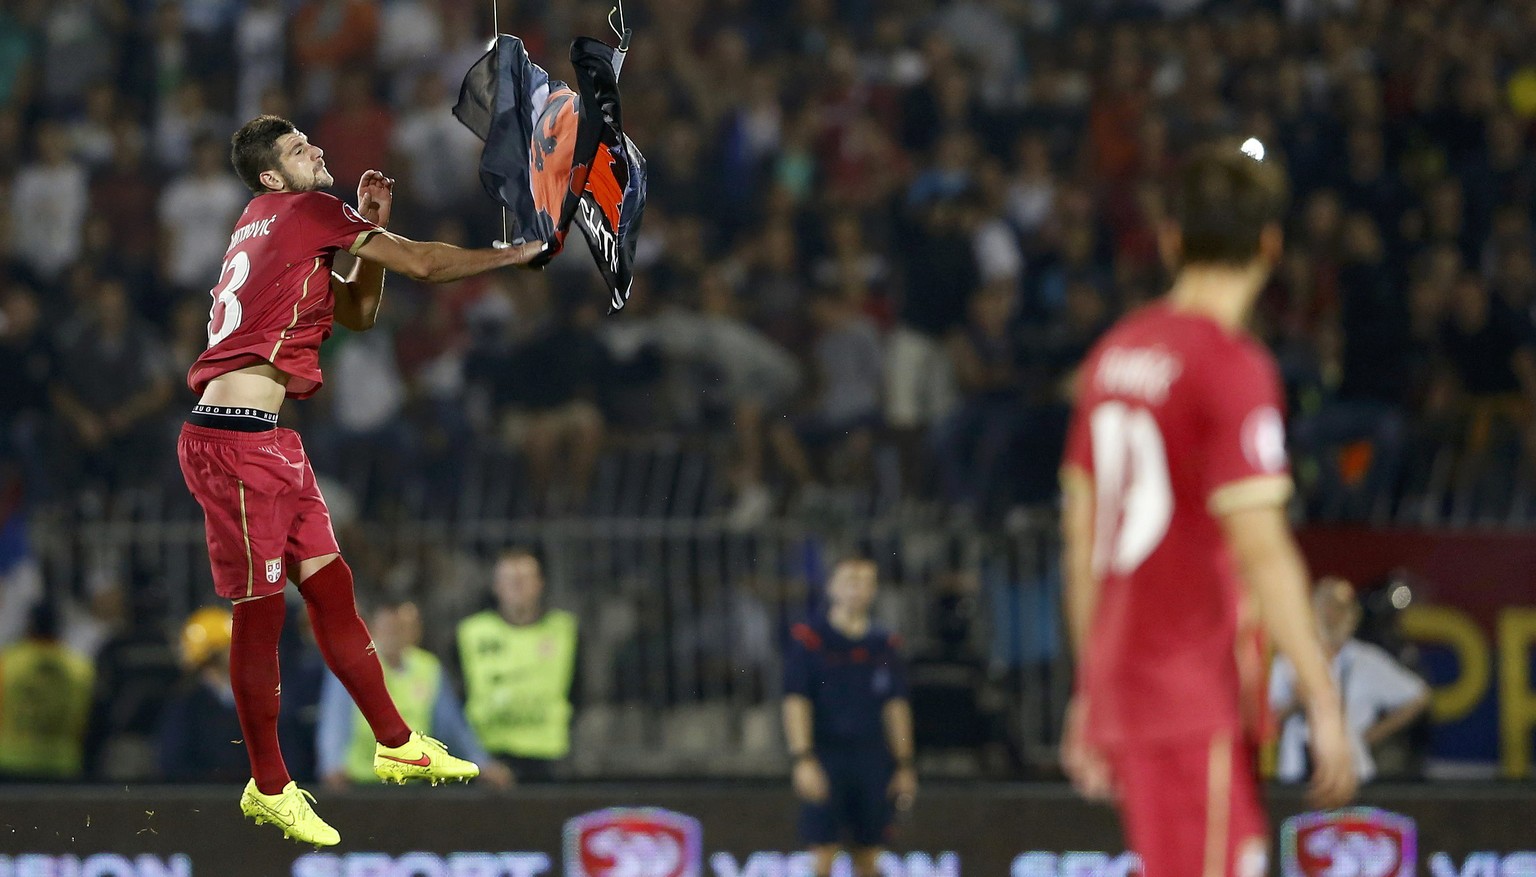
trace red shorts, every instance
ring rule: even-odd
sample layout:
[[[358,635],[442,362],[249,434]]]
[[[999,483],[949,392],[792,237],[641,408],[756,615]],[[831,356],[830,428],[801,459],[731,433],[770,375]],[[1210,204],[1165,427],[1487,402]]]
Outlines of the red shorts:
[[[1119,807],[1130,847],[1143,859],[1143,877],[1264,877],[1268,872],[1268,823],[1257,778],[1256,749],[1240,735],[1221,731],[1208,738],[1123,747],[1111,760],[1120,798]]]
[[[177,454],[187,486],[204,511],[206,537],[216,591],[220,596],[235,600],[280,593],[289,574],[296,575],[299,561],[339,552],[328,510],[297,432],[282,428],[252,433],[183,424]]]

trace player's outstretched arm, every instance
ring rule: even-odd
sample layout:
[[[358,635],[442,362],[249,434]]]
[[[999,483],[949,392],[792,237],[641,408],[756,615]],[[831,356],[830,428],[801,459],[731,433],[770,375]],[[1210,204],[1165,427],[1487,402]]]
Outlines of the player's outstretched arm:
[[[1221,525],[1250,592],[1256,602],[1262,623],[1278,649],[1295,668],[1299,700],[1307,715],[1315,766],[1312,785],[1313,802],[1324,809],[1340,806],[1352,799],[1358,782],[1351,744],[1346,731],[1340,695],[1332,679],[1308,595],[1308,578],[1305,564],[1294,541],[1281,504],[1266,504],[1233,510],[1221,516]]]
[[[540,241],[504,248],[467,249],[440,242],[417,242],[384,230],[369,237],[356,253],[359,258],[420,282],[446,283],[505,267],[526,265],[545,252],[547,246]]]

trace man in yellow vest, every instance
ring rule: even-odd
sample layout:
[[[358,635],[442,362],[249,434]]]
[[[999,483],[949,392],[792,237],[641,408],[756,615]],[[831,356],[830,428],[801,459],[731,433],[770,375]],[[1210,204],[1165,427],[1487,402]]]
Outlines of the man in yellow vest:
[[[422,627],[419,609],[410,601],[385,599],[377,604],[368,624],[376,654],[382,664],[386,688],[407,724],[423,733],[441,738],[447,746],[481,767],[480,778],[500,788],[511,786],[512,776],[508,769],[488,756],[465,721],[463,712],[438,658],[420,647]],[[328,672],[323,683],[317,732],[317,759],[319,775],[330,788],[342,788],[355,783],[378,783],[373,767],[376,738],[338,677]]]
[[[501,555],[493,570],[493,589],[496,606],[462,620],[457,633],[460,663],[466,691],[466,714],[484,748],[512,770],[518,782],[552,781],[556,764],[568,754],[573,709],[571,691],[576,672],[577,618],[562,610],[543,610],[544,581],[539,560],[528,550],[510,550]]]
[[[83,751],[93,692],[94,670],[88,659],[59,641],[59,618],[56,610],[46,597],[31,610],[25,638],[0,652],[0,775],[10,778],[37,780],[77,779],[83,774]]]

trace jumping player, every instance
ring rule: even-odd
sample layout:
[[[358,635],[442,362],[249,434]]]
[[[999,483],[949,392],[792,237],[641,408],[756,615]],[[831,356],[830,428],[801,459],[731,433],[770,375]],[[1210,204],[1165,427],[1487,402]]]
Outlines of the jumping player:
[[[1063,468],[1066,608],[1079,673],[1063,746],[1064,767],[1083,795],[1116,800],[1130,845],[1143,859],[1145,877],[1262,877],[1267,867],[1267,825],[1256,774],[1256,743],[1264,686],[1261,628],[1296,668],[1300,698],[1312,726],[1313,803],[1324,808],[1342,805],[1354,794],[1356,779],[1342,709],[1307,601],[1308,577],[1284,513],[1290,490],[1279,382],[1273,359],[1243,328],[1281,252],[1286,183],[1282,172],[1231,143],[1197,149],[1177,178],[1172,221],[1160,235],[1165,258],[1178,272],[1166,298],[1124,318],[1097,344],[1084,365]]]
[[[872,877],[879,873],[877,862],[888,835],[895,810],[910,809],[918,788],[913,763],[912,717],[907,693],[906,668],[897,637],[873,625],[871,611],[877,588],[877,568],[871,560],[852,557],[837,563],[827,589],[830,607],[826,617],[795,625],[785,663],[783,718],[792,761],[792,786],[803,801],[799,829],[813,856],[815,877],[830,876],[836,855],[846,835],[851,835],[853,872],[858,877]]]
[[[441,743],[410,730],[391,701],[369,633],[356,611],[351,570],[339,554],[328,511],[297,433],[275,427],[285,398],[307,398],[321,386],[318,350],[336,322],[359,332],[372,328],[379,310],[386,268],[425,282],[446,282],[506,266],[525,264],[540,254],[543,245],[468,250],[441,243],[412,241],[387,232],[394,181],[372,169],[361,176],[357,211],[321,190],[334,184],[320,149],[285,119],[261,115],[232,135],[232,164],[254,195],[231,235],[208,325],[209,346],[192,367],[187,382],[201,398],[179,436],[178,457],[187,486],[204,511],[206,535],[216,591],[233,602],[232,688],[253,774],[241,797],[241,811],[258,823],[273,822],[294,840],[321,846],[337,844],[339,834],[314,813],[310,796],[291,780],[279,750],[277,734],[280,688],[277,645],[284,617],[283,588],[290,577],[298,584],[325,661],[351,694],[378,741],[373,770],[382,779],[468,780],[478,774],[477,766],[448,754]],[[332,274],[333,256],[343,248],[360,259],[348,278]]]

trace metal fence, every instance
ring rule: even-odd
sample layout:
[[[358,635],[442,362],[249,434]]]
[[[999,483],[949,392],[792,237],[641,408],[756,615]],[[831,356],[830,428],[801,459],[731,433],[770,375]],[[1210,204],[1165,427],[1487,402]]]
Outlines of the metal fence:
[[[534,547],[543,557],[550,604],[579,614],[582,636],[578,713],[570,771],[579,776],[751,776],[783,772],[778,712],[782,648],[788,626],[816,609],[827,572],[835,558],[853,551],[873,558],[881,568],[880,621],[905,637],[913,663],[913,696],[926,757],[941,773],[1004,776],[1050,761],[1068,686],[1059,629],[1056,523],[1047,515],[1016,517],[1006,532],[985,532],[964,523],[916,513],[882,520],[841,518],[782,520],[748,531],[735,531],[716,519],[587,519],[342,525],[338,534],[357,575],[360,601],[382,592],[415,597],[428,620],[425,647],[445,655],[451,648],[455,621],[488,604],[490,564],[508,546]],[[151,580],[165,589],[174,619],[213,597],[200,521],[160,520],[140,509],[113,520],[39,527],[36,540],[49,580],[91,590],[111,581]]]

